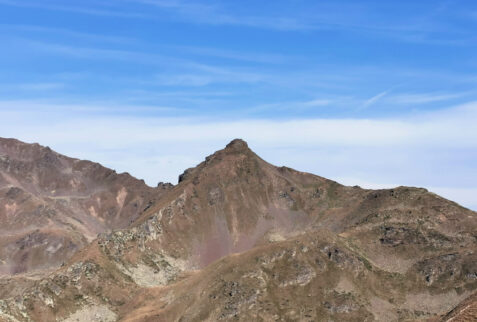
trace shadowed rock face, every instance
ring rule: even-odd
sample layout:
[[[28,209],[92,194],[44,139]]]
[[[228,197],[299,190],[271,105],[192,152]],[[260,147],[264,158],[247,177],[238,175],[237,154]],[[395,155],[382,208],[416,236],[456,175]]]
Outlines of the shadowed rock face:
[[[148,200],[130,223],[111,220],[108,224],[118,223],[113,232],[106,232],[80,250],[62,267],[47,277],[40,277],[23,291],[21,296],[12,293],[0,303],[0,317],[13,317],[20,320],[90,319],[93,312],[104,320],[147,321],[287,320],[306,321],[328,320],[343,321],[395,321],[433,318],[438,319],[461,314],[472,298],[457,306],[477,289],[477,215],[471,211],[420,188],[401,187],[384,190],[368,190],[357,187],[347,187],[318,176],[268,164],[251,151],[243,140],[234,140],[223,149],[209,156],[197,167],[188,169],[181,175],[177,186],[159,185],[158,189],[164,193]],[[26,250],[43,238],[41,230],[20,240]],[[130,185],[122,181],[110,197],[119,203],[123,187],[130,194]],[[22,191],[12,190],[8,195],[20,198]],[[97,217],[110,218],[99,210]],[[4,280],[5,288],[13,283],[9,280]]]
[[[28,144],[12,139],[0,139],[0,219],[2,223],[0,230],[0,274],[15,274],[31,272],[35,270],[56,268],[63,262],[67,261],[74,253],[96,238],[97,234],[126,227],[139,216],[146,206],[167,189],[154,189],[127,174],[119,174],[96,163],[66,157],[38,144]]]

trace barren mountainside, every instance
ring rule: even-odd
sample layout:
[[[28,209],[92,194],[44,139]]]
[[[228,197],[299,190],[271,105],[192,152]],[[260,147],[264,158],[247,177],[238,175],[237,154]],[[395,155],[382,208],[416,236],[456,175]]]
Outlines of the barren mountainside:
[[[477,261],[477,214],[421,188],[399,187],[394,189],[372,190],[344,186],[325,178],[283,167],[276,167],[262,160],[241,140],[235,140],[181,175],[177,185],[152,188],[126,174],[119,174],[90,162],[67,158],[41,146],[25,144],[14,140],[0,140],[0,217],[2,221],[0,263],[4,277],[0,281],[0,320],[11,321],[212,321],[398,321],[433,320],[472,321],[476,319]],[[25,280],[24,273],[44,268],[50,269]]]
[[[0,274],[10,274],[27,273],[56,268],[77,251],[96,238],[99,233],[108,232],[114,229],[127,227],[151,201],[162,193],[162,189],[154,189],[146,186],[144,182],[136,179],[127,174],[119,174],[96,163],[66,157],[38,144],[25,144],[15,139],[0,139],[0,219],[2,223],[0,230]]]

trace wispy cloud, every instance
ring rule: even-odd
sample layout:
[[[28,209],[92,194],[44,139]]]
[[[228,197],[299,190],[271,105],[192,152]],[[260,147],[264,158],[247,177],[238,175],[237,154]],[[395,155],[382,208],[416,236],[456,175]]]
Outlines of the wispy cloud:
[[[194,2],[190,2],[175,0],[129,0],[132,2],[140,3],[171,11],[175,13],[184,19],[189,22],[213,25],[237,25],[282,30],[301,30],[312,29],[313,26],[300,21],[300,20],[288,17],[278,17],[233,15],[228,13],[222,8],[216,5],[206,5]]]
[[[326,106],[331,104],[332,102],[332,100],[326,99],[314,99],[316,100],[307,101],[303,103],[306,106],[313,107]]]
[[[66,103],[60,100],[41,99],[26,100],[0,100],[0,114],[7,118],[12,117],[16,118],[23,114],[26,115],[41,115],[48,114],[52,116],[52,120],[56,120],[74,118],[81,116],[91,118],[100,115],[112,115],[128,117],[135,113],[144,113],[148,115],[159,112],[165,114],[183,112],[187,112],[187,109],[179,108],[168,106],[128,104],[122,104],[117,101],[108,101],[70,102]]]
[[[429,13],[419,12],[404,21],[396,19],[383,21],[379,18],[388,14],[386,7],[374,7],[349,2],[331,3],[314,3],[303,6],[283,7],[282,11],[272,12],[265,11],[243,10],[238,11],[234,9],[234,4],[225,2],[210,2],[206,4],[196,1],[170,0],[133,0],[90,2],[82,6],[66,5],[62,2],[48,1],[39,2],[11,0],[0,0],[0,5],[46,10],[69,12],[77,14],[111,17],[146,19],[152,21],[176,20],[185,23],[202,24],[216,26],[236,26],[256,28],[280,31],[345,31],[357,34],[388,38],[400,41],[433,45],[449,45],[468,46],[475,42],[475,36],[467,29],[455,24],[443,24],[439,19],[439,15],[431,12],[440,12],[439,5],[435,11],[429,5]],[[131,6],[135,6],[135,11],[131,11]]]
[[[15,90],[24,91],[47,91],[61,89],[65,87],[66,85],[65,83],[51,82],[42,82],[38,83],[34,83],[6,84],[1,84],[0,87],[0,91],[6,91],[4,90],[13,91],[17,91]]]
[[[34,49],[38,52],[43,52],[65,56],[87,59],[98,60],[106,60],[129,61],[140,64],[167,65],[173,63],[180,66],[186,64],[190,65],[195,64],[195,62],[179,58],[141,51],[133,51],[126,49],[116,49],[97,47],[91,47],[77,46],[60,43],[56,43],[17,38],[16,41],[21,42],[26,46]]]
[[[189,74],[177,74],[175,75],[160,75],[156,76],[153,82],[154,84],[166,86],[203,86],[208,85],[218,80],[209,75]]]
[[[203,86],[215,83],[220,83],[224,84],[229,83],[255,83],[266,80],[265,75],[257,72],[248,72],[236,67],[222,67],[192,62],[188,62],[187,66],[190,72],[186,73],[182,73],[170,74],[172,73],[159,74],[155,76],[151,83],[160,85],[189,86]]]
[[[356,6],[342,3],[338,6],[325,5],[321,8],[314,7],[315,14],[311,15],[306,11],[288,11],[281,15],[273,14],[238,14],[222,5],[215,3],[202,4],[195,1],[169,0],[129,0],[129,2],[134,2],[152,6],[173,12],[187,22],[214,25],[232,25],[286,31],[327,30],[357,28],[375,30],[390,29],[389,24],[378,27],[360,24],[351,22],[349,12],[353,12]],[[351,10],[344,10],[345,7]]]
[[[389,98],[390,101],[395,103],[402,104],[423,104],[435,102],[446,101],[462,97],[468,94],[468,93],[441,94],[437,93],[421,93],[419,94],[402,94],[393,96]]]
[[[28,32],[30,37],[32,37],[32,33],[36,33],[40,35],[47,34],[53,34],[62,36],[66,36],[72,38],[84,40],[104,43],[131,44],[134,40],[130,38],[113,35],[104,35],[97,33],[83,32],[69,29],[65,28],[57,28],[42,26],[35,25],[15,24],[0,24],[0,30],[5,30],[5,32]]]
[[[387,95],[388,95],[389,91],[384,91],[368,99],[363,103],[363,107],[369,107],[373,105],[379,101],[380,100]]]
[[[261,113],[268,112],[276,113],[286,111],[292,111],[296,113],[309,111],[312,110],[322,109],[323,107],[328,106],[328,107],[332,104],[337,104],[341,100],[346,100],[349,98],[343,97],[335,97],[332,99],[314,99],[306,101],[284,101],[268,103],[260,104],[246,108],[242,109],[242,113],[245,115],[256,115]]]
[[[292,60],[294,57],[277,54],[267,53],[255,53],[236,51],[218,48],[197,47],[189,46],[176,46],[175,48],[179,49],[179,50],[198,55],[209,56],[241,61],[271,64],[277,64]]]
[[[324,2],[308,4],[304,7],[297,5],[291,7],[283,7],[281,13],[273,12],[261,12],[254,10],[237,12],[232,5],[222,2],[210,2],[206,4],[195,1],[171,0],[124,0],[128,2],[152,6],[161,10],[167,11],[172,18],[185,23],[191,23],[224,26],[237,26],[266,29],[278,31],[346,31],[354,34],[369,35],[373,37],[382,37],[404,42],[417,43],[432,45],[447,45],[468,46],[475,37],[465,29],[457,25],[442,24],[439,20],[439,14],[444,10],[442,5],[428,6],[427,12],[418,12],[404,21],[396,19],[386,20],[380,18],[389,14],[386,7],[367,6],[363,4],[344,2],[328,3]],[[416,8],[409,8],[409,12]],[[280,8],[280,3],[275,6]],[[449,14],[450,10],[444,11]]]
[[[6,0],[0,0],[0,5],[12,6],[26,8],[42,9],[47,10],[59,11],[90,15],[99,16],[121,17],[124,18],[144,18],[148,16],[141,13],[130,12],[118,11],[107,9],[98,9],[90,7],[82,7],[76,6],[62,5],[45,2],[30,2],[26,1]]]
[[[185,71],[183,72],[168,73],[163,75],[159,74],[152,80],[143,80],[140,82],[161,85],[196,86],[203,86],[212,83],[222,82],[223,83],[254,83],[266,80],[265,75],[257,72],[248,72],[243,68],[227,66],[227,67],[216,66],[202,63],[190,59],[157,54],[153,52],[137,51],[92,47],[87,47],[75,46],[30,40],[25,40],[19,39],[26,45],[34,49],[38,52],[43,52],[83,59],[128,61],[135,64],[163,66],[167,67],[174,66]]]

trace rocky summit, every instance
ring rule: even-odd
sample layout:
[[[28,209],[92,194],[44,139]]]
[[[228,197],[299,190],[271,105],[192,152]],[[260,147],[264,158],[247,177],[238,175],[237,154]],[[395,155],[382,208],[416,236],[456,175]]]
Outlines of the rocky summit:
[[[311,174],[269,164],[254,153],[243,140],[235,140],[180,176],[178,185],[163,183],[153,188],[127,174],[119,174],[96,163],[69,158],[37,144],[28,144],[12,139],[0,139],[0,321],[422,321],[477,321],[477,213],[421,188],[403,187],[381,190],[371,190],[348,186]]]

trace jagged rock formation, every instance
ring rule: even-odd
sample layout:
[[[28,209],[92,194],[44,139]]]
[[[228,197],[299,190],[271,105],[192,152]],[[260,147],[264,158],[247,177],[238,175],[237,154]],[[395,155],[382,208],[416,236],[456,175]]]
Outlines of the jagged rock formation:
[[[134,221],[125,227],[103,234],[75,254],[63,267],[0,302],[0,318],[39,321],[62,320],[187,321],[245,320],[262,321],[280,320],[293,321],[405,321],[430,318],[440,319],[471,311],[465,301],[477,288],[477,214],[423,189],[406,187],[384,190],[368,190],[357,187],[347,187],[323,178],[284,167],[279,168],[267,163],[254,154],[243,140],[234,140],[223,150],[216,152],[196,167],[187,170],[180,176],[178,185],[149,201]]]

